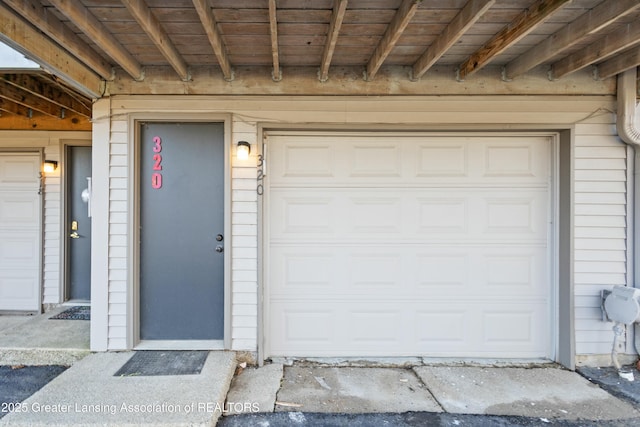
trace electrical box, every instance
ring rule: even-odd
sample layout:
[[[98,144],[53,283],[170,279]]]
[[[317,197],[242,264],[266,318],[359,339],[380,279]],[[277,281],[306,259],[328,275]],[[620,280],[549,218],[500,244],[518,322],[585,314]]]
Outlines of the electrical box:
[[[616,285],[605,299],[604,306],[608,319],[614,322],[619,322],[625,324],[629,324],[640,321],[640,289]]]

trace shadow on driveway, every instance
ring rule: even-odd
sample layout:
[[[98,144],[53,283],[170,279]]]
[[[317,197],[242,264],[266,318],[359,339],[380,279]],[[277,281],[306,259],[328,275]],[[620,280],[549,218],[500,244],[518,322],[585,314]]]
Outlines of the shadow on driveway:
[[[50,366],[0,366],[0,419],[16,408],[16,404],[18,404],[33,394],[68,368],[65,366],[54,365]]]

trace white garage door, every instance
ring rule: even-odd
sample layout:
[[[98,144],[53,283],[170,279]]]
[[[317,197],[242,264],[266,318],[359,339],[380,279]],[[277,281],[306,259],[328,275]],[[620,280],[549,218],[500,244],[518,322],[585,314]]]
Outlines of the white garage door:
[[[269,136],[266,253],[266,343],[269,356],[409,356],[530,358],[551,357],[551,277],[549,263],[550,175],[551,136],[494,135],[414,135],[284,134]]]
[[[36,153],[0,153],[0,310],[37,311],[39,307],[41,240],[40,227],[41,217],[39,187],[40,155]]]

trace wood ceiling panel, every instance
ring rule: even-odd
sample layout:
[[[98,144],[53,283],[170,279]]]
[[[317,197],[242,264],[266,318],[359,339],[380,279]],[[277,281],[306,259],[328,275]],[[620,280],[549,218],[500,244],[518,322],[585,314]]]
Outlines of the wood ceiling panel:
[[[341,26],[329,37],[330,25],[337,0],[277,0],[275,13],[277,36],[272,41],[269,12],[269,0],[208,0],[214,20],[204,20],[219,33],[219,42],[212,45],[192,0],[144,0],[170,42],[174,44],[188,66],[196,65],[217,66],[220,51],[225,50],[229,60],[226,77],[231,76],[232,67],[247,65],[280,68],[273,60],[272,48],[279,52],[279,61],[282,66],[308,66],[324,70],[325,78],[330,75],[332,66],[350,66],[367,67],[375,61],[375,68],[391,65],[412,66],[449,26],[469,0],[421,0],[412,18],[403,21],[401,28],[393,34],[393,43],[385,46],[384,56],[379,59],[372,58],[389,31],[389,27],[401,6],[407,8],[403,0],[348,0]],[[464,33],[443,48],[431,66],[437,69],[438,65],[460,65],[520,16],[539,0],[498,0],[464,28]],[[97,19],[142,65],[168,65],[167,61],[141,27],[146,21],[136,21],[120,0],[67,0],[81,2]],[[503,65],[530,50],[589,10],[608,0],[573,0],[565,4],[516,41],[487,59],[487,65]],[[622,26],[640,20],[639,11],[627,15],[598,33],[587,35],[572,46],[541,63],[548,65],[585,48]],[[61,20],[75,34],[113,66],[113,61],[87,36],[46,0],[32,0],[42,4],[49,13]],[[322,59],[329,44],[334,49],[332,57]]]

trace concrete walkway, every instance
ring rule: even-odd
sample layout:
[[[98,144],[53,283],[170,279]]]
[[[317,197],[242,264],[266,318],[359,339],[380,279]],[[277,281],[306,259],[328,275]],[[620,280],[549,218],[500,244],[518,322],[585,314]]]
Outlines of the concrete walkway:
[[[50,318],[71,307],[65,306],[60,306],[46,313],[38,315],[0,315],[0,365],[71,365],[89,354],[90,321],[80,320],[58,320]]]
[[[235,378],[227,397],[235,402],[260,402],[259,408],[249,407],[223,419],[221,426],[263,425],[358,425],[398,423],[402,425],[415,425],[407,421],[418,414],[432,414],[416,417],[424,422],[428,418],[437,425],[539,425],[559,423],[565,425],[640,425],[640,413],[634,405],[607,392],[578,374],[557,367],[517,368],[422,366],[403,368],[306,366],[302,365],[287,366],[274,364],[259,368],[248,368]],[[363,412],[380,416],[355,416]],[[341,418],[330,414],[344,414]]]
[[[122,426],[127,425],[180,426],[215,425],[225,407],[225,399],[236,366],[235,353],[222,351],[209,353],[200,374],[191,375],[129,376],[113,376],[132,357],[134,352],[94,353],[76,363],[37,392],[18,405],[17,410],[0,419],[0,426],[102,426],[107,425]]]

